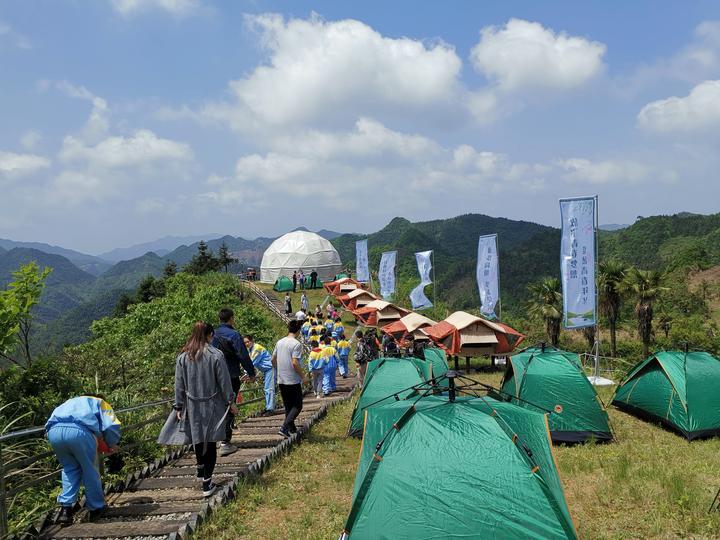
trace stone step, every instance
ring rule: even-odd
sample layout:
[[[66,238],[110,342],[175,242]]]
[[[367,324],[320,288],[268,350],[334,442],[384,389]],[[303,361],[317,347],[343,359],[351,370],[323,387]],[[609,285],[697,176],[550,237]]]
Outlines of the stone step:
[[[53,526],[47,529],[43,537],[48,538],[66,539],[75,538],[116,538],[142,536],[156,536],[167,535],[178,530],[186,522],[174,520],[153,520],[149,521],[111,521],[99,523],[80,523],[65,527]]]

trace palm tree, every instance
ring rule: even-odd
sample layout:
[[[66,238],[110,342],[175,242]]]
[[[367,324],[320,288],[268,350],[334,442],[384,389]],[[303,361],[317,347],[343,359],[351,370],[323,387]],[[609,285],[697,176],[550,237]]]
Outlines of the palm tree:
[[[617,357],[616,334],[616,329],[623,298],[623,290],[628,271],[627,267],[618,261],[613,260],[605,261],[599,263],[599,274],[598,278],[599,296],[599,304],[600,312],[608,319],[610,334],[611,356]]]
[[[545,324],[546,333],[549,340],[553,346],[557,346],[559,341],[561,318],[562,320],[562,293],[560,280],[557,278],[544,278],[527,286],[532,298],[527,305],[528,313],[543,320]]]
[[[643,344],[643,357],[649,356],[649,346],[652,336],[653,307],[659,296],[666,288],[661,285],[665,275],[662,272],[654,270],[640,270],[633,267],[628,273],[628,278],[626,284],[627,291],[635,298],[635,313],[637,318],[638,332]]]

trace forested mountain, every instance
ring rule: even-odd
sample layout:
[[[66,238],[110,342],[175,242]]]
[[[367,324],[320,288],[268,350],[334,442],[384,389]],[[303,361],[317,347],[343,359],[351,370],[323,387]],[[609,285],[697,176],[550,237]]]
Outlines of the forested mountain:
[[[37,250],[47,254],[59,255],[67,259],[82,270],[96,276],[101,274],[112,266],[112,263],[97,257],[61,247],[38,242],[19,242],[0,238],[0,247],[6,250],[10,250],[14,248],[27,248]]]
[[[214,233],[190,236],[168,236],[152,241],[138,244],[123,248],[116,248],[107,252],[100,254],[99,257],[106,260],[116,262],[130,260],[141,256],[149,252],[153,252],[160,256],[166,255],[180,246],[204,240],[218,238],[222,234]]]

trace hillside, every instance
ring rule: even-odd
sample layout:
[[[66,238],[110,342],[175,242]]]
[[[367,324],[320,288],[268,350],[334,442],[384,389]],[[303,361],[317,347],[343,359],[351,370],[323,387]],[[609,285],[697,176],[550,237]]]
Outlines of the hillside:
[[[261,237],[253,240],[247,240],[243,238],[226,235],[222,237],[206,241],[209,248],[216,254],[223,243],[227,245],[233,256],[239,259],[241,264],[249,266],[258,266],[265,250],[274,239]],[[179,267],[186,265],[197,252],[197,248],[199,241],[190,245],[185,245],[181,246],[164,256],[165,261],[175,261]]]
[[[382,251],[398,250],[398,271],[401,276],[417,277],[417,272],[413,254],[417,251],[433,249],[435,253],[435,272],[438,295],[454,308],[473,308],[480,304],[475,282],[475,262],[477,254],[477,242],[480,235],[498,233],[501,262],[501,293],[506,307],[518,306],[524,298],[526,285],[541,276],[558,274],[559,270],[557,251],[559,244],[559,231],[550,227],[528,222],[505,219],[476,214],[469,214],[449,219],[415,223],[403,218],[395,218],[384,228],[376,233],[367,235],[371,268],[377,268]],[[354,261],[355,241],[367,237],[360,235],[343,235],[331,241],[345,263]]]
[[[214,233],[190,236],[167,236],[153,241],[136,244],[125,248],[116,248],[99,255],[100,258],[110,261],[117,262],[130,260],[141,256],[149,252],[153,252],[160,256],[164,256],[180,246],[193,243],[205,239],[219,238],[222,234]]]
[[[4,248],[4,250],[10,250],[14,248],[24,248],[33,249],[48,254],[55,255],[59,255],[69,260],[76,266],[82,270],[96,276],[102,273],[111,267],[112,263],[97,257],[61,247],[38,242],[21,242],[0,238],[0,248]]]

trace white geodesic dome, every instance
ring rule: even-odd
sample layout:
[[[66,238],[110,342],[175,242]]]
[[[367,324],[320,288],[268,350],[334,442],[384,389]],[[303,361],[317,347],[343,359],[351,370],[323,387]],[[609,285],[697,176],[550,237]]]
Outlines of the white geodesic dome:
[[[284,235],[273,242],[264,253],[261,264],[260,281],[264,283],[274,283],[280,275],[291,278],[294,271],[302,270],[309,281],[309,275],[313,270],[317,271],[319,279],[324,282],[332,280],[342,269],[340,256],[330,242],[317,234],[306,231],[295,231]]]

